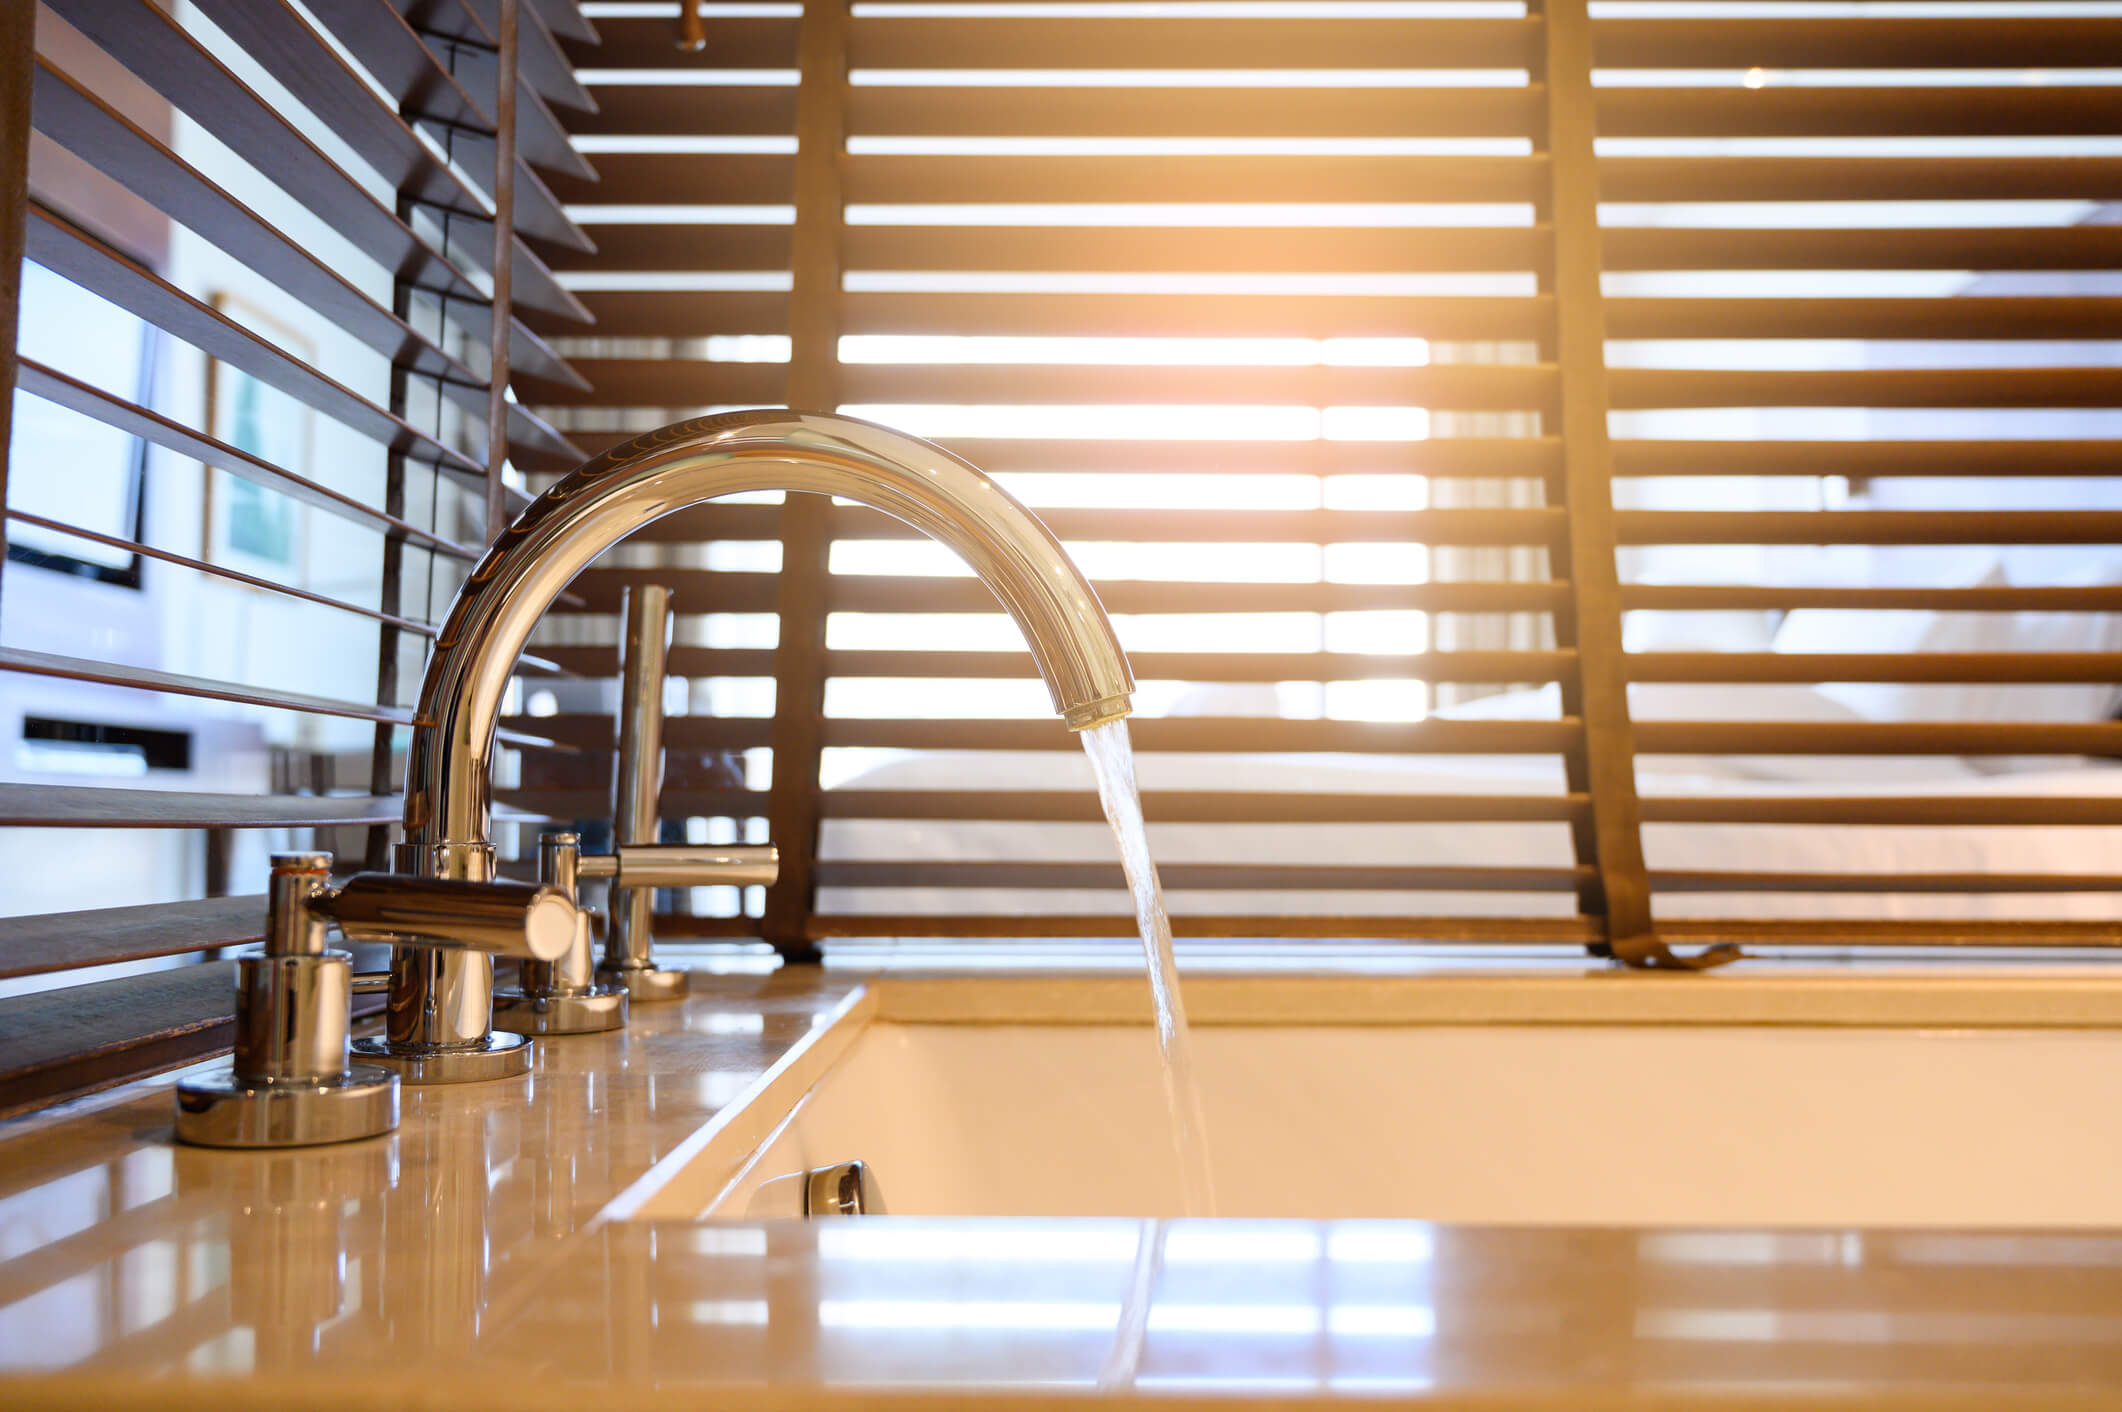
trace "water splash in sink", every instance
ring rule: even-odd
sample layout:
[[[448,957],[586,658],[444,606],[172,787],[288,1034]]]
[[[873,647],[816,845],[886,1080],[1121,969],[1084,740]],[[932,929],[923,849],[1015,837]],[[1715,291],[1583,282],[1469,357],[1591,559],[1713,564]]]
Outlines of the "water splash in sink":
[[[1215,1204],[1200,1101],[1192,1064],[1190,1035],[1176,971],[1171,930],[1157,873],[1148,849],[1129,729],[1124,718],[1079,733],[1095,775],[1101,803],[1114,834],[1133,900],[1145,955],[1163,1067],[1163,1079],[1188,1216],[1213,1216]]]

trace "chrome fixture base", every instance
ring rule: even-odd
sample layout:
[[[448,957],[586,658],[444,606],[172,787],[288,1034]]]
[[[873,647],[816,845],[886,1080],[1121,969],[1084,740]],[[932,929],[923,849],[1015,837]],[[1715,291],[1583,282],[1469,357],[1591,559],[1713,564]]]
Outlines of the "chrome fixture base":
[[[599,984],[580,994],[531,995],[516,989],[496,990],[493,1000],[492,1021],[495,1031],[525,1036],[597,1033],[623,1028],[628,1019],[628,994],[622,987]]]
[[[354,1063],[337,1075],[314,1080],[246,1080],[227,1070],[189,1078],[178,1084],[175,1135],[180,1142],[218,1148],[277,1148],[348,1142],[392,1132],[399,1120],[399,1077],[385,1069]]]
[[[357,1058],[366,1063],[386,1066],[405,1084],[425,1085],[476,1082],[520,1076],[529,1072],[531,1040],[520,1034],[492,1032],[479,1041],[463,1047],[393,1050],[384,1037],[355,1039],[350,1047]]]
[[[597,973],[600,982],[623,988],[635,1003],[652,1003],[684,999],[689,993],[690,972],[654,967],[600,967]]]

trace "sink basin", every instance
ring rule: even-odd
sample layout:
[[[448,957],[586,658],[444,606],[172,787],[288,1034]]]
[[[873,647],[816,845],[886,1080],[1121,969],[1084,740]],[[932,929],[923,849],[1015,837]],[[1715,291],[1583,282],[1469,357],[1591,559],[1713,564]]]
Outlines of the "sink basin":
[[[1516,973],[1314,979],[1213,977],[1187,982],[1219,1217],[1388,1218],[1517,1225],[1951,1227],[2122,1226],[2122,1128],[2112,1098],[2122,1090],[2122,985],[2107,970],[2014,970],[1670,976]],[[1148,1218],[1184,1214],[1141,982],[1119,979],[877,980],[858,992],[754,1087],[614,1203],[612,1217],[748,1219],[802,1215],[803,1173],[858,1158],[871,1169],[891,1215]]]

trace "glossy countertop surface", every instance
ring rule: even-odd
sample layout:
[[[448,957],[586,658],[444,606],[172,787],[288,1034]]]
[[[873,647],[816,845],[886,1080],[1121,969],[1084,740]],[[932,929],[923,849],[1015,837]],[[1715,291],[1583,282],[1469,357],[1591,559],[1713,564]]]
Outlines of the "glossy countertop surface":
[[[953,1392],[990,1406],[1102,1397],[1289,1400],[1358,1395],[1496,1406],[2012,1406],[2122,1403],[2122,1234],[1498,1229],[1401,1222],[866,1219],[762,1224],[599,1220],[604,1206],[734,1099],[862,984],[859,978],[801,968],[767,975],[698,975],[689,1001],[639,1008],[628,1031],[542,1043],[528,1079],[406,1091],[400,1131],[365,1143],[281,1153],[208,1152],[172,1145],[168,1076],[0,1127],[0,1407],[922,1406]]]

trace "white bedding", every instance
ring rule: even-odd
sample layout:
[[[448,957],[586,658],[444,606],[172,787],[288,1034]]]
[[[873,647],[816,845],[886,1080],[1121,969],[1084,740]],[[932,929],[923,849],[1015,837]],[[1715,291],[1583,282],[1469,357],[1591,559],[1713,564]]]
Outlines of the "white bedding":
[[[2122,827],[1983,826],[1645,825],[1644,842],[1650,869],[1881,873],[1980,872],[2113,873]],[[1149,835],[1159,863],[1569,866],[1574,858],[1562,823],[1409,824],[1152,824]],[[1644,795],[1783,797],[1825,794],[1965,796],[1977,818],[1985,796],[2122,794],[2122,767],[2061,758],[2032,771],[1987,775],[1956,759],[1644,757],[1637,776]],[[1144,792],[1229,790],[1341,793],[1560,793],[1561,763],[1551,758],[1144,755],[1137,761]],[[832,859],[1105,861],[1113,857],[1110,834],[1099,824],[834,820],[823,829],[822,855]],[[2118,902],[2113,894],[1900,895],[1863,893],[1659,894],[1659,917],[2110,918]],[[1171,892],[1175,914],[1567,915],[1575,908],[1572,894],[1261,891]],[[850,789],[1092,789],[1087,761],[1070,752],[965,752],[908,755],[845,781]],[[1114,914],[1128,910],[1122,892],[1059,890],[822,888],[820,911],[919,914]],[[1725,691],[1682,687],[1636,691],[1637,718],[1846,719],[1847,709],[1804,687]],[[1553,717],[1551,689],[1492,698],[1457,714],[1487,718]]]

